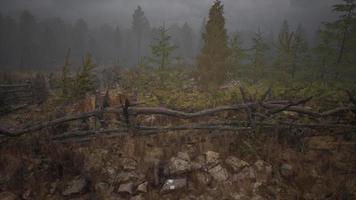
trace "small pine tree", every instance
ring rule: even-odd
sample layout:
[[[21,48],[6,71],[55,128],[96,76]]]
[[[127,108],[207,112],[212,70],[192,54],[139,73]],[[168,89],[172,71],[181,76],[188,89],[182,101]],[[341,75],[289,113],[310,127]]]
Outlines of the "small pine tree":
[[[217,0],[211,8],[209,14],[209,18],[206,24],[205,31],[202,36],[203,37],[204,45],[198,58],[198,68],[200,75],[200,83],[203,89],[215,89],[225,81],[227,77],[228,67],[228,60],[230,53],[228,46],[228,39],[227,32],[225,28],[225,19],[223,15],[223,6],[220,0]]]
[[[293,77],[294,75],[292,72],[292,68],[294,60],[294,56],[293,47],[295,37],[295,33],[290,31],[289,28],[288,22],[285,20],[282,25],[278,38],[278,42],[277,46],[278,56],[276,61],[276,65],[278,66],[283,78],[289,77],[287,76],[291,74]]]
[[[171,36],[168,35],[168,29],[166,29],[164,25],[159,28],[159,37],[155,39],[155,43],[151,46],[151,50],[154,57],[153,59],[152,57],[153,62],[159,65],[159,69],[162,70],[166,68],[170,63],[170,57],[172,53],[177,47],[172,45],[170,41],[171,37]]]
[[[69,97],[71,88],[71,81],[72,81],[69,76],[70,57],[70,49],[68,49],[65,59],[65,62],[63,66],[62,66],[61,83],[62,96],[65,98]]]
[[[250,57],[251,63],[250,73],[249,73],[252,78],[253,83],[257,83],[258,80],[263,76],[264,72],[264,68],[266,67],[267,63],[265,54],[268,49],[269,48],[267,44],[264,40],[262,34],[260,30],[257,31],[252,39],[252,47],[250,50],[252,53]]]
[[[92,58],[90,54],[88,54],[84,57],[82,67],[80,72],[77,74],[75,83],[75,96],[80,97],[84,96],[85,94],[89,92],[93,92],[95,89],[94,78],[92,74],[92,72],[95,67],[95,66],[92,61]]]

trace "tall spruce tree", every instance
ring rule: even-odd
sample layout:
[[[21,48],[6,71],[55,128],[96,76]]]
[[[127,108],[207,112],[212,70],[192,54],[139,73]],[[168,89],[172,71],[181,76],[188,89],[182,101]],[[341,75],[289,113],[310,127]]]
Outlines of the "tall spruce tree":
[[[209,18],[206,25],[205,29],[206,29],[202,36],[203,37],[204,45],[198,58],[198,68],[200,75],[199,79],[202,87],[206,89],[214,89],[225,81],[228,70],[228,60],[230,52],[228,45],[228,39],[227,32],[225,28],[225,19],[223,15],[223,6],[220,0],[217,0],[211,8],[209,14]]]
[[[141,59],[143,48],[143,43],[145,34],[149,31],[150,27],[149,21],[148,20],[145,16],[144,12],[140,6],[137,6],[136,10],[134,11],[132,25],[132,30],[133,32],[136,45],[136,50],[137,62],[139,63]]]

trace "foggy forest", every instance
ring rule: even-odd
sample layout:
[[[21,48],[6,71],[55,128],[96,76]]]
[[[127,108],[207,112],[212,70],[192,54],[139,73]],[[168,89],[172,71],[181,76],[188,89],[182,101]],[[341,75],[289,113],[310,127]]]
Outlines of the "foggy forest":
[[[356,73],[356,0],[144,0],[0,0],[0,200],[34,199],[149,200],[163,199],[178,200],[246,200],[283,199],[290,200],[338,199],[347,200],[356,199]]]

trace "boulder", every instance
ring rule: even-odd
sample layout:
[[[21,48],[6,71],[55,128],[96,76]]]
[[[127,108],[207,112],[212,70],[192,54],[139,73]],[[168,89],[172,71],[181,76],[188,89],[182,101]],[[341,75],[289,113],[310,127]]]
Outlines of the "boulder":
[[[169,172],[172,174],[180,174],[185,173],[191,170],[191,167],[190,162],[187,161],[180,158],[174,157],[173,156],[170,160],[168,168],[169,168]]]
[[[148,190],[148,182],[146,181],[138,185],[137,190],[139,192],[146,193]]]
[[[177,154],[177,158],[184,160],[189,162],[190,161],[190,157],[188,153],[186,152],[178,152]]]
[[[220,165],[217,165],[213,167],[208,170],[209,174],[213,177],[213,179],[219,182],[226,181],[229,177],[229,175],[226,169],[224,168],[219,164]]]
[[[121,161],[122,168],[125,170],[135,170],[137,167],[137,161],[131,158],[123,158],[119,161]]]
[[[234,181],[241,182],[241,181],[254,180],[256,179],[256,174],[255,170],[251,167],[246,167],[244,168],[238,173],[233,176],[232,180]]]
[[[180,178],[178,179],[167,179],[161,189],[162,194],[163,193],[184,188],[187,186],[187,179],[185,178]]]
[[[65,189],[62,193],[63,196],[68,196],[76,194],[78,194],[83,193],[87,186],[87,180],[85,178],[78,176],[68,184],[67,185]]]
[[[196,180],[199,184],[200,185],[205,185],[203,186],[210,184],[212,180],[212,179],[211,175],[205,172],[197,172],[195,175]]]
[[[141,194],[134,196],[129,199],[131,200],[145,200],[144,196]]]
[[[118,191],[120,193],[124,193],[133,194],[134,192],[134,184],[131,182],[128,183],[120,184]]]
[[[216,152],[212,151],[208,151],[205,153],[206,157],[206,163],[209,165],[214,165],[219,163],[220,162],[219,160],[220,154]]]
[[[243,168],[249,166],[249,165],[250,164],[245,161],[237,158],[233,156],[229,156],[225,161],[225,163],[229,166],[236,172],[240,171]]]
[[[0,195],[0,200],[16,200],[17,198],[18,197],[14,194],[10,192],[1,192]]]
[[[283,176],[281,177],[288,178],[292,177],[294,173],[293,168],[290,164],[285,163],[281,165],[279,170],[281,175]]]

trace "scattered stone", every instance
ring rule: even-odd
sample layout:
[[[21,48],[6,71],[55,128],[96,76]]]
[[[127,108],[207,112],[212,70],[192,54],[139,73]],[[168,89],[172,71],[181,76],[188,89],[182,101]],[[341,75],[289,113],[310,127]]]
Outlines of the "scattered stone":
[[[250,199],[253,200],[263,200],[265,199],[261,196],[256,194]]]
[[[146,181],[138,185],[137,190],[139,192],[146,193],[148,190],[148,182]]]
[[[82,177],[78,176],[68,184],[66,188],[62,193],[63,196],[68,196],[81,193],[84,191],[87,185],[87,181]]]
[[[169,170],[171,174],[180,174],[185,173],[191,170],[191,166],[189,162],[180,158],[174,157],[173,156],[170,160],[169,165]]]
[[[199,172],[195,174],[197,182],[201,185],[207,185],[211,183],[212,179],[212,177],[207,173],[203,172]]]
[[[0,200],[16,200],[17,198],[18,197],[14,194],[10,192],[1,192],[0,195]]]
[[[187,179],[185,178],[182,178],[178,179],[170,179],[166,180],[164,184],[161,189],[161,191],[162,193],[171,191],[181,189],[187,186]]]
[[[281,175],[285,178],[289,178],[289,177],[293,176],[294,172],[293,171],[293,167],[290,165],[286,163],[285,163],[280,166],[280,170],[279,170]]]
[[[115,181],[124,182],[132,181],[136,181],[143,180],[145,176],[146,175],[140,174],[138,174],[134,172],[122,172],[118,174],[116,174],[118,175],[114,177],[115,179]]]
[[[244,194],[236,193],[232,193],[234,194],[231,194],[232,199],[237,200],[248,200],[251,198],[249,198]]]
[[[250,164],[245,161],[237,158],[233,156],[229,156],[225,161],[226,164],[228,165],[236,172],[240,171],[243,168],[249,166],[249,165]]]
[[[58,181],[57,179],[56,181],[51,183],[50,185],[50,189],[49,193],[51,194],[55,193],[56,189],[57,189]]]
[[[212,168],[207,171],[210,173],[210,174],[214,179],[215,180],[219,182],[226,181],[228,179],[229,175],[226,169],[224,168],[219,164]]]
[[[98,182],[100,183],[96,183],[94,187],[96,192],[103,195],[107,195],[112,193],[113,191],[113,187],[111,187],[108,183],[102,182]]]
[[[134,196],[129,199],[131,200],[144,200],[144,198],[142,194],[140,194],[135,196]]]
[[[272,177],[272,166],[269,164],[261,160],[257,160],[254,165],[256,169],[257,173],[257,179],[261,182],[267,182],[268,179]]]
[[[121,184],[119,187],[118,192],[120,193],[124,193],[133,194],[134,190],[134,184],[130,182],[129,183]]]
[[[247,180],[255,180],[256,178],[256,174],[254,170],[252,170],[254,169],[250,167],[246,167],[242,169],[239,173],[234,175],[232,179],[234,180],[232,181],[237,181],[239,182]]]
[[[208,165],[212,165],[217,164],[220,162],[219,159],[220,156],[219,153],[212,151],[208,151],[205,153],[206,157],[206,161]]]
[[[186,152],[178,152],[177,154],[177,158],[180,158],[181,159],[189,162],[190,161],[190,157],[188,153]]]
[[[26,200],[29,199],[31,193],[31,189],[30,191],[29,189],[25,191],[22,195],[22,199]]]
[[[137,161],[131,158],[122,158],[121,161],[122,166],[124,170],[135,170],[137,167]]]

